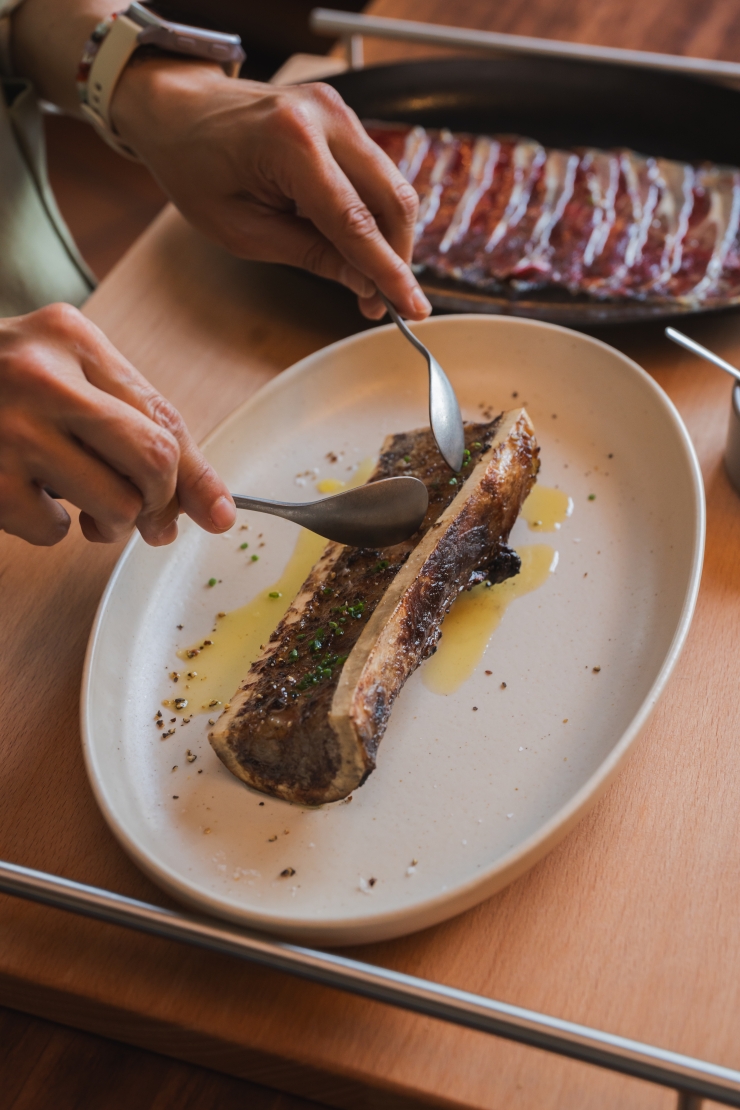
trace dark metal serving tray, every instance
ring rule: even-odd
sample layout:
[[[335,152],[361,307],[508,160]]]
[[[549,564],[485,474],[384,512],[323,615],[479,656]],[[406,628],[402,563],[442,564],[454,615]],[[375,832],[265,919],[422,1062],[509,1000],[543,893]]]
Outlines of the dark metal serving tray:
[[[534,57],[477,58],[464,57],[388,65],[350,71],[327,79],[361,118],[403,122],[480,133],[516,133],[532,137],[547,146],[629,147],[643,154],[696,162],[705,160],[740,166],[740,91],[671,73],[603,64]],[[519,297],[482,293],[458,283],[424,275],[421,284],[435,307],[443,310],[517,315],[576,325],[656,320],[715,310],[670,304],[650,304],[627,300],[599,301],[558,290],[531,292]]]

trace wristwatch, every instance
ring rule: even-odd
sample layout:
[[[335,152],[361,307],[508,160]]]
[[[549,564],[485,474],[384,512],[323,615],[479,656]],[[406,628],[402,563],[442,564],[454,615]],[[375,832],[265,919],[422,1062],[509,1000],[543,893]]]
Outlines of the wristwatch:
[[[134,3],[97,26],[86,46],[77,76],[82,112],[106,141],[121,153],[129,157],[138,157],[121,140],[113,128],[109,113],[111,101],[121,75],[133,54],[141,47],[154,47],[164,52],[188,56],[219,63],[229,77],[236,77],[246,56],[239,36],[221,33],[167,21],[139,3]]]

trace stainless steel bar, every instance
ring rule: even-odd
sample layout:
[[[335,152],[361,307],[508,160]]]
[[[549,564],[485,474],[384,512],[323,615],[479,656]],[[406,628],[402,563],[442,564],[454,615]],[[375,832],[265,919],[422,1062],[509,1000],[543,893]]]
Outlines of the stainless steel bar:
[[[421,44],[462,49],[473,49],[495,54],[508,53],[524,54],[662,70],[719,80],[740,81],[740,63],[592,45],[419,22],[317,8],[311,13],[310,24],[315,32],[329,36],[349,36],[353,34],[407,41]]]
[[[537,1012],[331,953],[298,946],[200,917],[177,912],[8,862],[0,862],[0,892],[151,934],[233,956],[381,1002],[556,1053],[734,1107],[740,1107],[740,1072]]]

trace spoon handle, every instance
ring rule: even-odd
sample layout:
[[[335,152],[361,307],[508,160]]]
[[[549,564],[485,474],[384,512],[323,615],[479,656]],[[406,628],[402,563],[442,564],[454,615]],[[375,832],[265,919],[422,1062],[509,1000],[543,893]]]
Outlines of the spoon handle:
[[[288,503],[241,495],[231,494],[237,509],[247,509],[292,520],[296,520],[303,515],[306,509],[310,509],[314,503]]]
[[[700,357],[724,370],[740,383],[740,371],[720,357],[687,336],[672,327],[666,327],[665,336],[674,342]]]
[[[380,291],[379,295],[385,305],[388,312],[391,318],[411,344],[427,359],[429,359],[429,353],[426,347],[421,343],[408,326],[406,322],[398,313],[394,306]]]

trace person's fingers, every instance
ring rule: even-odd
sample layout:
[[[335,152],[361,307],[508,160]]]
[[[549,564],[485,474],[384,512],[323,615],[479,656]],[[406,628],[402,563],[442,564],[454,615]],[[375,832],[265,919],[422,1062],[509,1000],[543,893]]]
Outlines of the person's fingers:
[[[296,204],[355,269],[364,274],[392,301],[402,315],[412,319],[422,319],[429,315],[431,308],[409,267],[385,238],[375,217],[333,157],[323,137],[314,137],[313,142],[297,152],[292,169],[292,189]]]
[[[368,298],[358,298],[358,304],[361,312],[366,318],[374,320],[380,320],[387,314],[387,308],[379,296],[375,295]]]
[[[374,283],[352,266],[309,220],[288,214],[270,213],[256,219],[246,214],[242,202],[232,200],[229,220],[230,238],[229,247],[235,253],[248,255],[251,259],[294,265],[317,275],[343,284],[357,295],[360,310],[368,319],[379,320],[386,314],[387,309],[378,295]]]
[[[114,469],[69,438],[53,430],[47,430],[42,440],[26,453],[25,464],[31,477],[39,484],[52,489],[66,500],[77,506],[94,525],[89,525],[86,536],[99,542],[116,542],[125,538],[135,525],[142,511],[143,497],[139,489]],[[160,533],[170,521],[164,521],[160,528]]]
[[[190,444],[182,448],[177,493],[182,510],[206,531],[218,533],[226,531],[233,526],[236,520],[236,508],[232,497],[225,485],[191,439]]]
[[[163,543],[173,532],[171,525],[180,505],[201,527],[212,532],[225,532],[235,521],[235,509],[228,490],[198,449],[179,413],[117,350],[97,328],[74,310],[62,311],[55,323],[57,332],[66,330],[89,383],[108,398],[89,392],[86,397],[87,407],[73,404],[77,420],[83,418],[78,433],[104,458],[108,459],[142,491],[144,501],[137,525],[148,543]],[[100,420],[101,408],[108,413],[108,423]],[[64,310],[69,306],[53,306]]]
[[[131,367],[126,366],[125,377],[120,378],[109,387],[109,391],[129,405],[137,409],[152,423],[171,436],[179,449],[179,459],[176,471],[176,493],[179,505],[199,526],[210,532],[221,533],[234,525],[236,514],[234,503],[224,483],[196,445],[178,411]],[[143,534],[149,524],[154,534],[161,520],[167,520],[169,510],[161,508],[148,510],[148,516],[136,522]],[[95,374],[87,371],[89,379],[94,380]],[[167,504],[173,506],[171,499]]]
[[[256,217],[237,199],[229,204],[228,217],[231,235],[231,248],[236,253],[249,253],[249,258],[298,266],[320,276],[343,284],[358,296],[367,299],[375,295],[376,287],[372,281],[349,263],[329,240],[307,219],[292,214],[275,212]]]
[[[95,519],[82,510],[79,515],[80,528],[86,538],[91,542],[105,543],[109,542],[101,531]],[[161,546],[171,543],[176,539],[178,532],[177,522],[173,520],[169,525],[158,532],[156,541],[148,540],[151,546]]]
[[[105,394],[88,383],[81,383],[77,411],[68,416],[66,423],[69,430],[109,465],[105,468],[112,474],[124,475],[140,495],[134,520],[144,539],[153,546],[166,542],[162,537],[178,514],[176,491],[180,453],[178,442],[172,433],[156,424],[136,409],[115,397]],[[81,482],[79,492],[70,498],[100,523],[100,505],[93,508],[83,503],[85,484]],[[88,468],[86,483],[92,480],[92,470]],[[100,529],[106,536],[106,527]]]
[[[328,143],[335,160],[375,217],[384,236],[396,253],[407,263],[411,262],[419,202],[416,192],[390,158],[368,135],[356,115],[344,106],[339,126],[329,131]]]
[[[66,537],[70,525],[70,518],[64,507],[50,497],[37,485],[19,475],[1,474],[0,479],[0,529],[38,546],[52,546]]]

